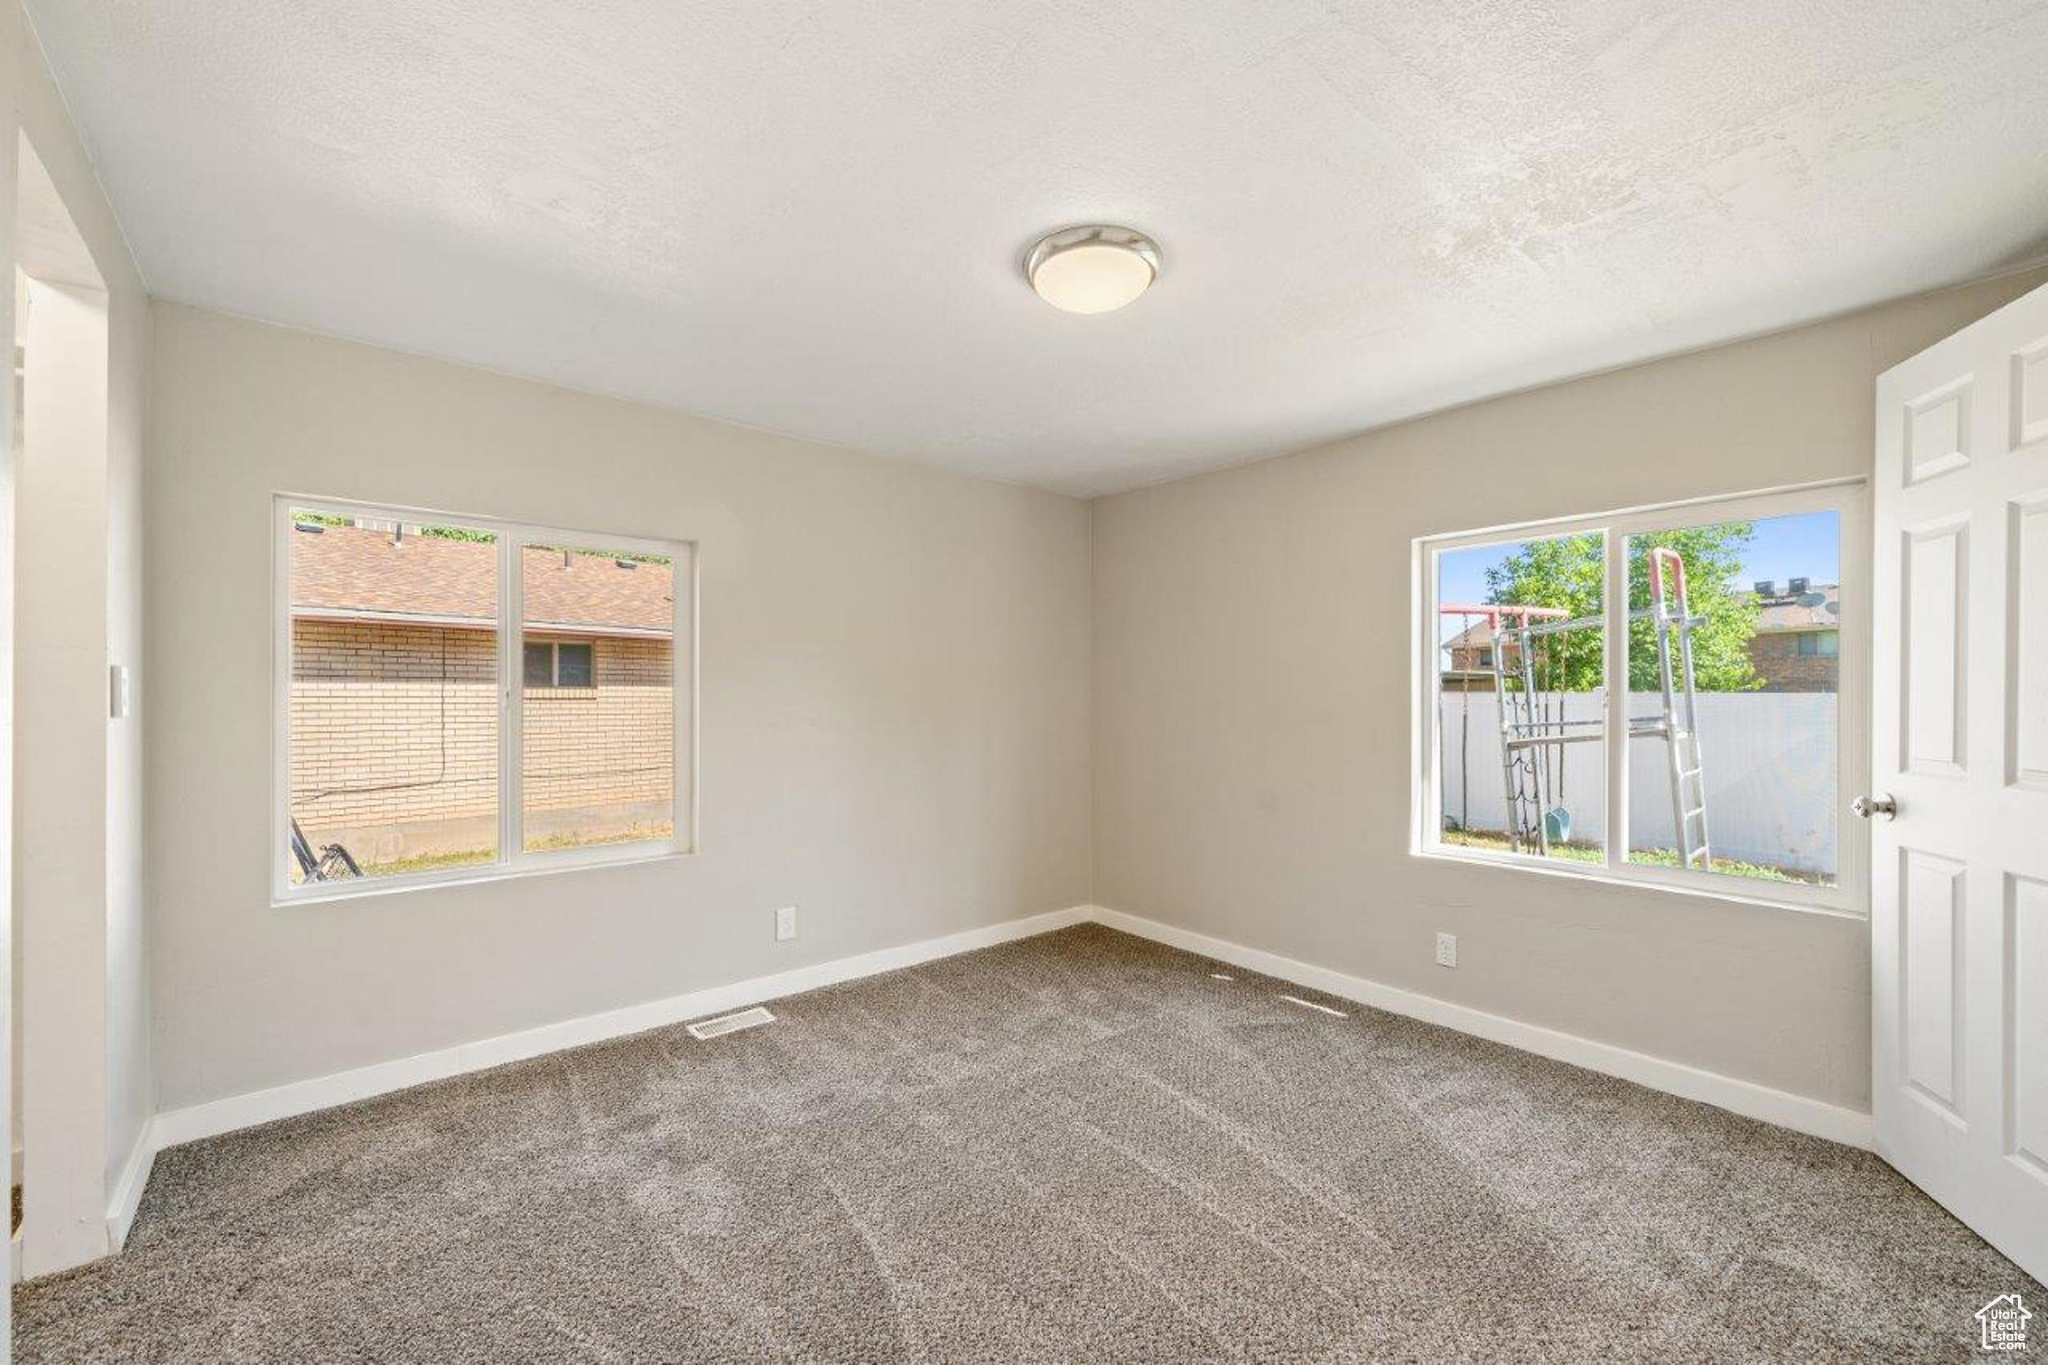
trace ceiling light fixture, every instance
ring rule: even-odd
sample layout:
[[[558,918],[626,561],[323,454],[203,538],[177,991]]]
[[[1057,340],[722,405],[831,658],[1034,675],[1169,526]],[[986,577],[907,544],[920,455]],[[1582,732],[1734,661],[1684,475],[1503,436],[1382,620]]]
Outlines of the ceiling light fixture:
[[[1135,301],[1156,280],[1161,265],[1158,245],[1143,234],[1127,228],[1104,225],[1084,225],[1065,229],[1043,237],[1029,250],[1024,262],[1025,274],[1037,295],[1063,312],[1095,314],[1117,310]]]

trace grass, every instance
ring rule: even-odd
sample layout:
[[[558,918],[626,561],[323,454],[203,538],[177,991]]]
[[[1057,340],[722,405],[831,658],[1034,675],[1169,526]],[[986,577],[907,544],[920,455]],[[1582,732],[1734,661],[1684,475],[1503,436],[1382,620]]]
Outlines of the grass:
[[[488,849],[477,849],[419,855],[382,862],[367,862],[362,864],[364,876],[373,877],[440,870],[450,868],[490,863],[495,861],[495,851]]]
[[[1831,880],[1815,873],[1715,856],[1711,871],[1719,874],[1772,882],[1826,886]],[[1442,836],[1444,843],[1500,852],[1510,852],[1510,842],[1504,834],[1482,831],[1446,830]],[[1604,866],[1605,850],[1594,844],[1576,843],[1552,844],[1551,856],[1563,860]],[[1678,851],[1671,849],[1639,849],[1630,851],[1629,862],[1642,866],[1679,867]]]
[[[490,864],[496,861],[495,850],[486,848],[424,854],[378,862],[362,863],[365,877],[380,877]],[[538,853],[668,838],[674,832],[671,825],[634,826],[626,830],[591,838],[580,837],[571,832],[561,832],[527,843],[526,852]]]
[[[635,826],[623,831],[596,837],[584,838],[569,832],[562,832],[537,840],[529,840],[526,845],[527,852],[545,852],[670,838],[673,833],[673,826],[665,824],[657,826]]]

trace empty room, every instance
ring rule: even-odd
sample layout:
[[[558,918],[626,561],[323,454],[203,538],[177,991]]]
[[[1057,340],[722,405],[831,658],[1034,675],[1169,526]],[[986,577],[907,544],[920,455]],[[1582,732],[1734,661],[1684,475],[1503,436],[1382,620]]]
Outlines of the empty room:
[[[15,337],[0,480],[0,863],[12,1224],[0,1361],[247,1365],[343,1362],[1955,1362],[2048,1357],[2048,0],[1821,4],[969,3],[0,0],[0,269]]]

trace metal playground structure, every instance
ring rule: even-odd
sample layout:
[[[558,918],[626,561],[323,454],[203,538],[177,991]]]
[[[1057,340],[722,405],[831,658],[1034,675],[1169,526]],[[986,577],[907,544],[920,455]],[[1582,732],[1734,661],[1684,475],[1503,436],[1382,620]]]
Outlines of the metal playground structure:
[[[1556,608],[1497,603],[1440,606],[1440,615],[1461,618],[1459,641],[1469,634],[1474,617],[1486,620],[1491,643],[1490,662],[1500,730],[1502,776],[1511,849],[1548,856],[1554,843],[1568,842],[1572,820],[1564,799],[1565,756],[1570,744],[1604,741],[1607,723],[1601,718],[1569,719],[1549,643],[1575,631],[1604,628],[1604,615],[1573,617]],[[1628,620],[1649,620],[1653,627],[1661,708],[1657,714],[1627,718],[1628,738],[1663,738],[1667,748],[1667,771],[1680,866],[1712,870],[1712,858],[1698,729],[1692,634],[1706,619],[1691,612],[1683,561],[1676,550],[1655,546],[1646,552],[1651,588],[1651,605],[1628,612]]]

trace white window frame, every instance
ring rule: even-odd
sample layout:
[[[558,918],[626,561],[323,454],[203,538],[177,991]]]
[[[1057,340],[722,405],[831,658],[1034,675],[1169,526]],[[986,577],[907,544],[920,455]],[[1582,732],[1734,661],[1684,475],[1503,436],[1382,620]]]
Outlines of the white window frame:
[[[271,624],[273,637],[272,904],[293,905],[413,889],[695,855],[698,820],[698,584],[696,543],[512,521],[501,518],[282,493],[272,497],[273,569]],[[498,584],[498,847],[495,861],[417,873],[294,885],[291,881],[290,824],[291,598],[289,584],[293,511],[336,516],[476,528],[496,535]],[[523,848],[522,729],[524,701],[522,549],[529,544],[568,545],[669,557],[673,576],[673,834],[667,839],[535,852]]]
[[[1868,913],[1868,830],[1864,821],[1847,818],[1847,803],[1867,786],[1869,755],[1870,512],[1865,481],[1858,477],[1420,537],[1413,542],[1415,691],[1411,855],[1666,890],[1739,902],[1862,917]],[[1729,875],[1628,862],[1627,624],[1627,562],[1622,549],[1626,537],[1679,525],[1694,525],[1830,511],[1838,515],[1841,565],[1837,711],[1837,876],[1832,887],[1766,882]],[[1605,672],[1605,864],[1583,863],[1448,844],[1442,839],[1441,792],[1439,561],[1445,552],[1525,540],[1598,532],[1603,537]]]

